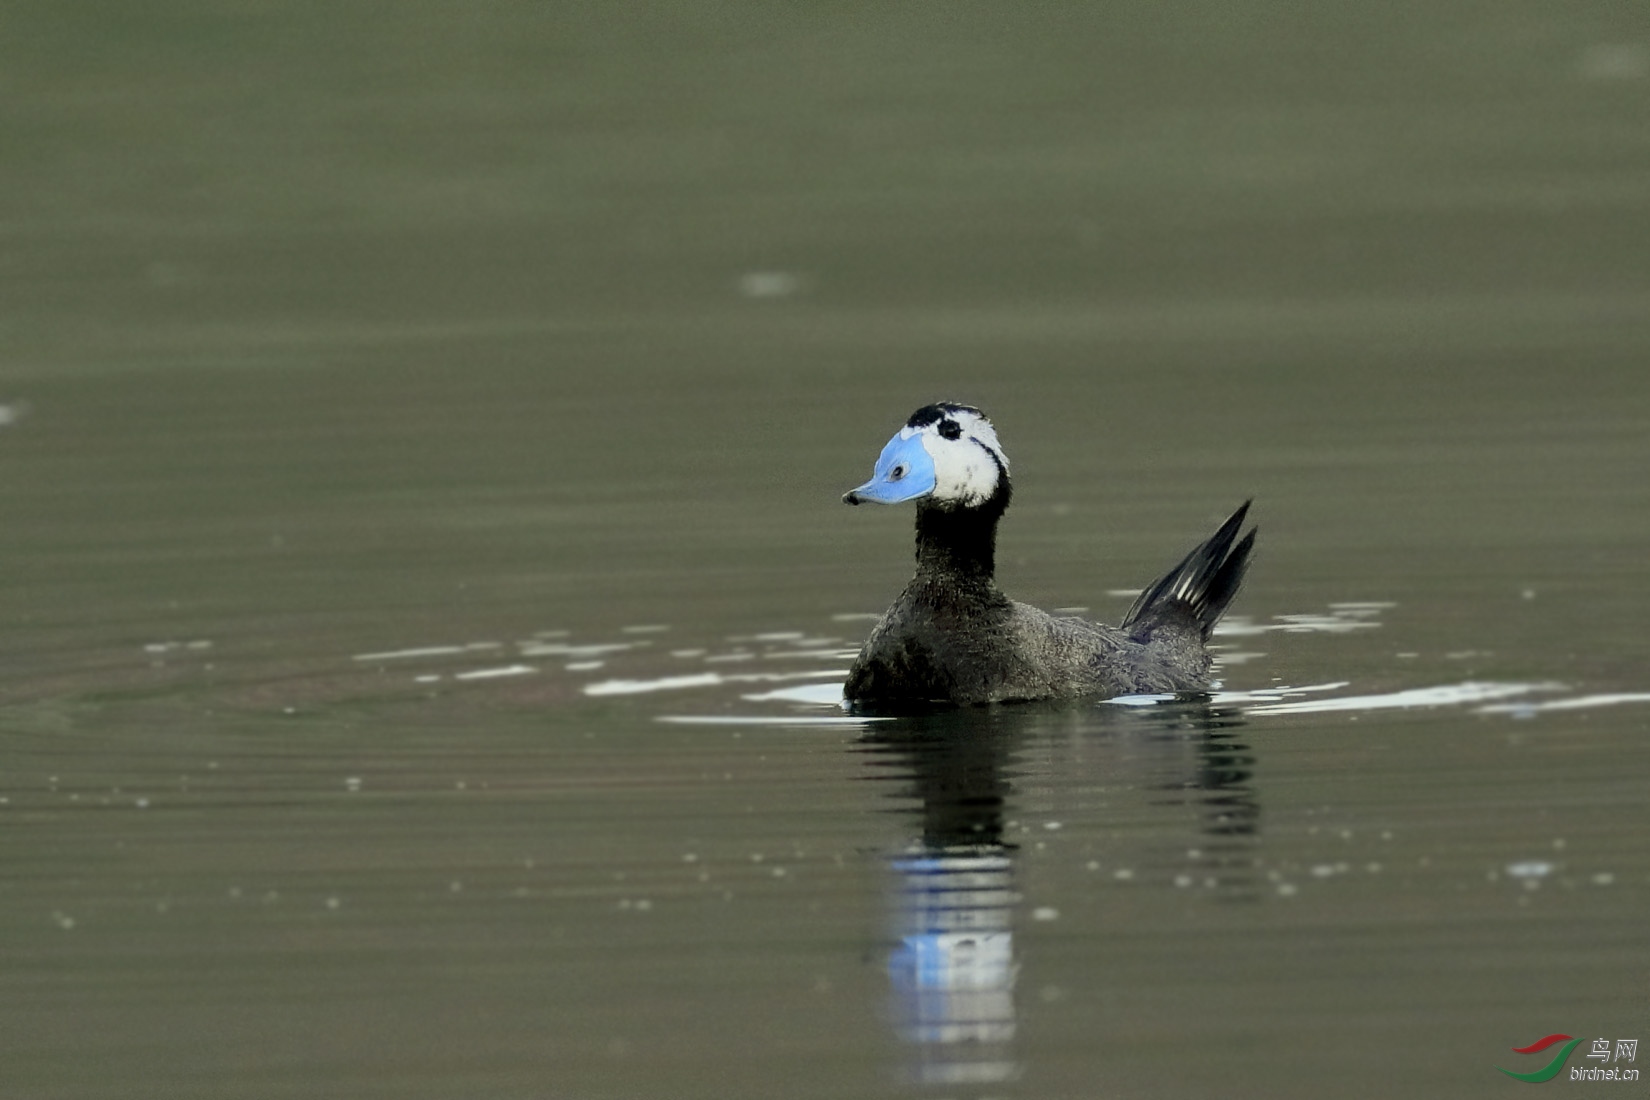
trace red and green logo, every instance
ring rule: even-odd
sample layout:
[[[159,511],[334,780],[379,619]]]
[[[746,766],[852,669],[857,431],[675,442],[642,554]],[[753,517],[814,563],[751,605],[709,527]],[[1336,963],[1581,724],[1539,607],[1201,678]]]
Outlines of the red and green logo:
[[[1519,1048],[1512,1048],[1514,1053],[1525,1054],[1537,1053],[1561,1042],[1565,1044],[1544,1068],[1526,1073],[1517,1072],[1498,1066],[1494,1067],[1511,1078],[1531,1083],[1542,1083],[1550,1080],[1561,1072],[1569,1056],[1581,1040],[1564,1034],[1551,1034],[1527,1046]]]

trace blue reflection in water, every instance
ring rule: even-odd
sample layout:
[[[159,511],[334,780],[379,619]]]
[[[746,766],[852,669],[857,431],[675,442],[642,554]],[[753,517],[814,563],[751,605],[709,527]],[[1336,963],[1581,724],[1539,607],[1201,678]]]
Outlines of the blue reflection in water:
[[[1015,988],[1019,967],[1014,930],[1021,899],[1015,883],[1018,850],[1005,839],[1005,815],[1013,804],[1015,779],[1035,778],[1046,793],[1060,786],[1046,782],[1051,776],[1080,774],[1141,791],[1147,804],[1191,809],[1181,831],[1171,826],[1164,852],[1138,851],[1129,857],[1150,878],[1164,882],[1188,878],[1170,859],[1187,857],[1188,841],[1200,835],[1196,883],[1225,900],[1252,899],[1256,893],[1254,853],[1260,810],[1250,786],[1255,758],[1237,738],[1242,716],[1196,702],[1123,712],[1088,709],[998,708],[903,719],[873,728],[861,742],[878,777],[900,781],[898,812],[920,814],[921,836],[889,861],[894,880],[892,912],[897,940],[888,958],[894,1026],[909,1045],[908,1074],[917,1082],[933,1085],[988,1085],[1019,1077]]]
[[[895,859],[891,865],[900,877],[900,942],[888,959],[895,999],[895,1017],[905,1038],[925,1048],[914,1074],[927,1083],[1003,1081],[1017,1071],[1009,1046],[1015,1035],[1013,907],[1018,898],[1013,888],[1013,863],[1006,855],[954,853]]]
[[[894,917],[897,942],[888,959],[895,1025],[916,1056],[908,1066],[914,1079],[929,1084],[991,1083],[1011,1079],[1019,1070],[1011,1048],[1016,1033],[1014,919],[1019,896],[1014,883],[1014,847],[1004,842],[1004,811],[1012,760],[1021,736],[1019,725],[994,713],[962,712],[907,720],[876,729],[866,740],[887,755],[877,760],[911,783],[922,816],[922,837],[889,862],[895,876]]]

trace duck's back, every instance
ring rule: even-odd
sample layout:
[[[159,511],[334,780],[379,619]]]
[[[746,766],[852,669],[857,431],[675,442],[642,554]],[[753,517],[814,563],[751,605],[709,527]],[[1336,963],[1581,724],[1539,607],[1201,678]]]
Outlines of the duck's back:
[[[1030,605],[1012,601],[992,587],[989,591],[961,592],[918,580],[909,586],[881,620],[852,667],[845,688],[846,697],[862,706],[905,706],[935,702],[962,705],[1080,696],[1113,696],[1132,693],[1194,690],[1204,685],[1210,662],[1195,627],[1179,631],[1161,623],[1153,634],[1138,638],[1123,630],[1079,619],[1052,616]]]

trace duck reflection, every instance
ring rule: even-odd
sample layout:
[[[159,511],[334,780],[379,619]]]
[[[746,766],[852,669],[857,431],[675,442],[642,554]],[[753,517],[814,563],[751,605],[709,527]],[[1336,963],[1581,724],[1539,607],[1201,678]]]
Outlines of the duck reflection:
[[[920,838],[889,862],[895,876],[894,921],[898,942],[888,960],[896,1028],[919,1055],[910,1068],[915,1079],[930,1084],[991,1083],[1013,1078],[1018,1069],[1011,1050],[1016,1028],[1013,917],[1019,897],[1014,885],[1014,847],[1004,841],[1005,804],[1010,790],[1011,763],[1022,733],[992,711],[964,711],[899,721],[880,728],[867,740],[889,754],[881,758],[911,780],[922,821]]]
[[[1028,809],[1016,786],[1035,789],[1039,801],[1061,786],[1080,804],[1082,790],[1102,790],[1101,783],[1174,794],[1149,800],[1160,805],[1190,802],[1196,811],[1203,882],[1238,897],[1252,893],[1254,873],[1251,848],[1261,812],[1249,785],[1255,760],[1236,735],[1242,718],[1199,704],[1133,709],[1001,707],[906,718],[876,726],[861,742],[875,777],[900,781],[897,813],[919,817],[921,833],[890,859],[895,944],[888,957],[894,1026],[909,1046],[908,1074],[923,1085],[992,1085],[1018,1077],[1016,984],[1020,963],[1014,934],[1022,899],[1015,882],[1021,852],[1010,836],[1010,820]],[[1084,806],[1058,806],[1063,814]]]
[[[1188,747],[1195,753],[1188,773],[1168,776],[1155,786],[1169,795],[1157,801],[1161,805],[1185,805],[1196,813],[1198,830],[1203,838],[1195,849],[1197,856],[1191,872],[1183,871],[1175,877],[1178,884],[1189,877],[1200,887],[1218,889],[1217,898],[1227,901],[1254,900],[1261,893],[1254,848],[1262,810],[1250,784],[1256,763],[1251,748],[1240,738],[1244,720],[1239,712],[1206,706],[1172,706],[1131,713],[1127,717],[1149,724],[1153,741],[1167,741]]]

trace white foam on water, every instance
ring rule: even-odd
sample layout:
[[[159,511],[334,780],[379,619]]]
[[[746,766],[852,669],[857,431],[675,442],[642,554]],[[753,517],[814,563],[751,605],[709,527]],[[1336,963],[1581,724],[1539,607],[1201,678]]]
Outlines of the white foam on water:
[[[532,674],[536,673],[537,669],[531,666],[517,664],[503,667],[473,670],[453,675],[455,680],[468,681],[500,678]]]
[[[1208,694],[1208,703],[1219,705],[1226,705],[1257,702],[1274,703],[1294,696],[1335,690],[1348,686],[1350,681],[1336,681],[1319,684],[1299,686],[1284,686],[1246,691],[1216,691]],[[1181,701],[1186,697],[1172,693],[1156,693],[1118,696],[1101,701],[1106,704],[1133,707],[1145,707]]]
[[[1632,703],[1650,702],[1650,692],[1630,692],[1626,693],[1601,693],[1554,700],[1491,704],[1475,709],[1480,713],[1505,713],[1519,716],[1550,712],[1574,711]]]
[[[1144,707],[1173,702],[1179,697],[1173,694],[1133,694],[1114,697],[1101,701],[1109,705],[1131,707]]]
[[[353,661],[380,661],[410,659],[461,654],[468,651],[468,647],[463,645],[443,645],[422,647],[354,655]]]
[[[761,654],[764,660],[784,659],[831,659],[835,660],[852,659],[858,655],[859,650],[823,649],[799,649],[793,650],[772,651]]]
[[[517,644],[519,656],[528,657],[558,656],[573,659],[586,659],[629,650],[648,643],[625,642],[621,643],[575,644],[555,642],[525,642]]]
[[[726,682],[726,678],[715,672],[706,672],[663,677],[647,680],[606,680],[584,685],[584,694],[596,696],[640,694],[661,691],[679,690],[719,685]]]
[[[1242,691],[1216,691],[1211,696],[1211,702],[1219,704],[1258,702],[1276,702],[1296,696],[1334,691],[1349,686],[1351,681],[1335,681],[1324,683],[1298,686],[1283,686]]]
[[[1306,613],[1274,615],[1271,622],[1257,622],[1249,616],[1230,615],[1218,622],[1212,634],[1217,637],[1244,637],[1276,632],[1289,633],[1323,633],[1340,634],[1378,628],[1381,624],[1375,620],[1381,612],[1396,605],[1385,601],[1331,602],[1328,613]]]
[[[754,726],[825,726],[862,727],[868,724],[896,720],[888,717],[866,717],[787,715],[758,716],[754,715],[659,715],[655,720],[663,723],[685,725],[731,725]]]
[[[682,690],[736,683],[779,682],[826,677],[845,679],[849,671],[844,669],[834,669],[785,674],[773,673],[729,674],[709,672],[670,676],[646,680],[618,679],[601,681],[585,685],[583,693],[594,696],[631,695],[663,691]]]
[[[1319,713],[1452,706],[1509,698],[1536,693],[1563,690],[1564,685],[1555,682],[1533,683],[1468,682],[1440,685],[1381,694],[1334,697],[1321,699],[1276,702],[1248,708],[1247,713],[1254,715],[1297,713]]]
[[[837,681],[819,684],[809,684],[777,689],[765,692],[742,695],[743,699],[756,702],[779,701],[824,706],[843,706],[843,684]]]

